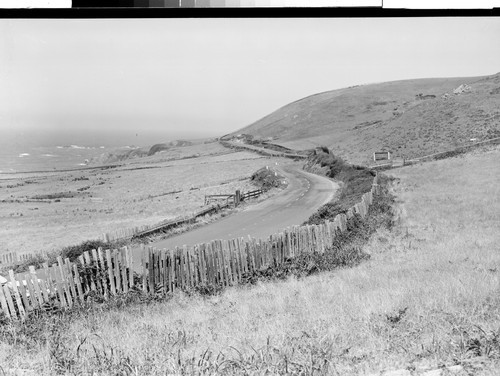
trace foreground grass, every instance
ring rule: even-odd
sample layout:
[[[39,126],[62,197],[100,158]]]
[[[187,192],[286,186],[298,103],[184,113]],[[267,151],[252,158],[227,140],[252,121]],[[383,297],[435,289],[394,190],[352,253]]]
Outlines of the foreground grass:
[[[234,353],[226,353],[227,345],[221,347],[218,342],[221,337],[227,343],[226,330],[232,330],[215,323],[211,328],[212,314],[222,317],[227,315],[225,300],[229,293],[204,298],[191,291],[186,294],[176,295],[167,302],[143,295],[138,291],[124,296],[120,296],[104,304],[98,300],[77,310],[61,313],[57,316],[42,313],[21,324],[8,324],[0,328],[0,339],[11,346],[6,361],[30,359],[26,364],[16,364],[17,367],[35,368],[38,373],[68,372],[77,374],[83,372],[103,372],[107,374],[163,374],[167,372],[233,374],[247,369],[255,373],[267,372],[282,373],[293,371],[311,373],[318,367],[325,369],[320,357],[311,364],[307,358],[295,358],[293,354],[285,353],[284,358],[276,358],[268,351],[277,352],[268,342],[273,334],[271,326],[258,335],[267,343],[259,358],[247,352],[257,345],[235,339],[229,348],[234,348],[236,352],[242,351],[240,359],[233,359]],[[237,330],[255,331],[261,312],[254,317],[254,311],[245,309],[242,299],[256,300],[263,295],[259,291],[264,287],[268,296],[277,280],[286,280],[286,284],[276,290],[277,294],[293,280],[296,284],[296,295],[300,292],[300,280],[314,273],[357,265],[369,256],[360,249],[382,222],[390,225],[392,217],[389,211],[391,199],[387,196],[378,200],[371,208],[369,217],[362,222],[357,216],[348,221],[349,231],[337,237],[331,251],[324,254],[304,255],[277,267],[245,276],[247,283],[255,286],[231,288],[229,307],[237,306],[244,309],[245,315],[239,313],[241,322],[232,321],[238,326]],[[179,319],[187,313],[183,310],[188,309],[191,320],[199,321],[200,325],[188,330],[184,326],[187,322],[178,327]],[[19,353],[38,353],[39,359],[18,357]],[[205,294],[209,292],[216,293],[222,291],[215,286],[208,290],[196,289]],[[162,344],[168,336],[172,341],[172,347],[169,351]],[[149,346],[161,346],[149,355]],[[125,331],[128,341],[118,339]],[[172,307],[176,313],[166,316],[162,313],[166,310],[173,313]],[[158,332],[169,327],[168,331],[157,337]],[[288,310],[288,306],[283,306],[281,314]],[[202,310],[201,315],[190,310]],[[313,290],[306,292],[311,296],[315,294]],[[292,304],[293,297],[289,297],[287,301]],[[293,315],[296,309],[285,314]],[[115,346],[119,342],[126,346]],[[203,337],[202,343],[195,342]]]
[[[34,326],[43,328],[32,333],[29,326],[4,328],[0,350],[0,364],[10,367],[35,369],[37,374],[96,372],[103,374],[305,374],[364,374],[390,368],[417,370],[461,363],[465,374],[495,375],[500,367],[499,221],[500,205],[497,199],[500,180],[497,173],[500,149],[485,153],[409,167],[390,172],[400,179],[393,189],[399,200],[395,209],[396,225],[379,229],[361,249],[371,259],[353,267],[313,275],[228,289],[220,295],[205,297],[178,294],[166,302],[151,301],[147,304],[103,306],[77,312],[61,318],[44,316]]]

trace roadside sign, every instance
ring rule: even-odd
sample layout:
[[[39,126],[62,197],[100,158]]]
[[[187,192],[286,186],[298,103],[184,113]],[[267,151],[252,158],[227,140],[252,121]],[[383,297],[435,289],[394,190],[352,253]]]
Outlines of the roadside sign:
[[[391,153],[388,151],[382,151],[378,152],[374,152],[373,157],[373,158],[375,162],[381,160],[390,160],[391,158]]]

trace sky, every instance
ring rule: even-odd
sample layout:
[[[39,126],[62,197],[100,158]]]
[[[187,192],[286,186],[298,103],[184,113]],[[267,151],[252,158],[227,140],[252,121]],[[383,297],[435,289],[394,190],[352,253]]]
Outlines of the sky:
[[[248,125],[286,104],[312,94],[355,85],[414,78],[476,76],[493,74],[500,71],[500,18],[461,18],[442,18],[205,19],[0,19],[0,134],[47,143],[105,143],[133,142],[144,145],[181,138],[218,137]]]

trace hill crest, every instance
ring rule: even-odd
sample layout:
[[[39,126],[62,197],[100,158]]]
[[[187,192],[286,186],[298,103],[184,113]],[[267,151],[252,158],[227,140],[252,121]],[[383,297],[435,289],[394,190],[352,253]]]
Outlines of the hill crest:
[[[472,139],[481,140],[500,136],[500,72],[492,76],[413,79],[361,85],[314,94],[290,103],[232,134],[249,134],[258,138],[272,138],[276,144],[296,149],[304,149],[325,145],[350,162],[368,164],[373,152],[379,150],[391,150],[395,157],[405,156],[411,158],[433,153],[470,143]],[[462,88],[459,93],[453,93],[457,88]]]

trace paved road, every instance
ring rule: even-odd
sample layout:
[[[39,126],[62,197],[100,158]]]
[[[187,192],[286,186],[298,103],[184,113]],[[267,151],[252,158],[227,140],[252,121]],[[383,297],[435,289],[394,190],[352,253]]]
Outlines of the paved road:
[[[250,235],[256,238],[264,238],[289,226],[301,224],[321,206],[331,200],[338,186],[329,179],[303,171],[296,165],[279,166],[280,172],[287,177],[289,184],[287,188],[278,194],[256,205],[251,205],[240,212],[231,215],[213,223],[183,234],[149,244],[157,248],[165,248],[170,249],[176,246],[191,245],[207,242],[216,239],[231,239]]]

